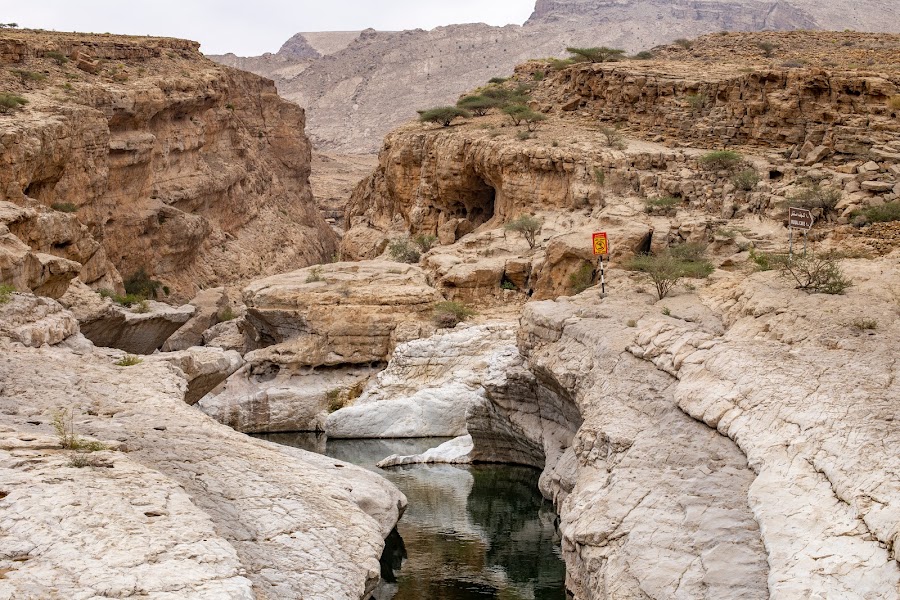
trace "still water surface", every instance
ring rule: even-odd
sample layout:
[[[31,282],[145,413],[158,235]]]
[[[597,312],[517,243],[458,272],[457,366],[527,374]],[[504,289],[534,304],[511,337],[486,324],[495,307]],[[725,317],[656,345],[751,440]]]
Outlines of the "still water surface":
[[[313,434],[267,434],[259,438],[320,453],[376,471],[394,483],[409,499],[409,507],[387,542],[382,562],[382,582],[374,597],[378,600],[565,600],[565,566],[560,556],[553,508],[537,491],[539,472],[531,468],[505,465],[417,465],[381,470],[374,464],[392,454],[417,454],[444,441],[440,439],[382,440],[326,440]]]

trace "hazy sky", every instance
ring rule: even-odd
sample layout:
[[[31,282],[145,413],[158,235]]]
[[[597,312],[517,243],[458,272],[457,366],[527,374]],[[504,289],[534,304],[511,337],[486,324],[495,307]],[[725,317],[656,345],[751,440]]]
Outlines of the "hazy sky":
[[[22,27],[72,31],[104,32],[143,35],[147,34],[186,38],[201,42],[203,52],[211,54],[231,52],[244,56],[276,51],[292,34],[303,31],[359,30],[369,27],[382,30],[421,28],[426,29],[454,23],[483,22],[494,25],[521,24],[529,17],[535,0],[196,0],[26,0],[22,2],[5,2],[0,12],[0,22],[16,22]]]

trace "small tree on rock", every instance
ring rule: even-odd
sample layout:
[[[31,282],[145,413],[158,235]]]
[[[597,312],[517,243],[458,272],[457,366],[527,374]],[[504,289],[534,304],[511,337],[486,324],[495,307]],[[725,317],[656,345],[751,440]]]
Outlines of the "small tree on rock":
[[[531,249],[535,248],[536,238],[542,227],[542,221],[530,215],[522,215],[511,221],[505,225],[505,229],[511,231],[522,234]]]
[[[614,62],[621,60],[625,54],[625,50],[606,47],[595,47],[587,48],[567,47],[566,49],[572,56],[575,61],[595,63]]]
[[[467,110],[453,106],[433,108],[419,112],[421,122],[429,122],[440,123],[445,127],[449,127],[454,119],[461,118],[471,118],[471,113]]]
[[[495,98],[492,98],[481,95],[465,96],[457,102],[457,107],[471,112],[477,116],[483,116],[491,109],[501,106],[501,101]]]
[[[699,278],[708,277],[714,269],[713,265],[702,258],[702,250],[700,246],[686,244],[681,247],[675,247],[658,256],[648,255],[635,256],[628,264],[631,269],[646,273],[655,285],[660,300],[666,297],[677,284],[679,280],[686,277]]]

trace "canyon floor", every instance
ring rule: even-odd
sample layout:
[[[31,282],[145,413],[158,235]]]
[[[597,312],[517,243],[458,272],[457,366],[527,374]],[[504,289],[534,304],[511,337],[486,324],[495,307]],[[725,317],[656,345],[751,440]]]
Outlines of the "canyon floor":
[[[536,115],[530,127],[495,109],[451,124],[408,123],[388,134],[377,158],[312,153],[303,132],[303,112],[275,97],[270,82],[207,62],[187,41],[20,33],[0,34],[1,81],[29,103],[0,117],[0,155],[7,165],[0,193],[0,395],[0,598],[369,598],[380,582],[379,554],[408,502],[385,478],[342,461],[252,438],[245,434],[316,430],[333,438],[454,438],[420,455],[383,457],[383,469],[412,464],[502,462],[539,468],[538,488],[557,510],[567,589],[576,600],[893,599],[900,597],[900,465],[895,452],[900,331],[900,38],[891,35],[816,32],[715,34],[661,49],[653,60],[555,66],[545,60],[522,63],[509,81],[478,90],[521,95]],[[641,255],[693,264],[662,293],[633,260]],[[815,224],[789,251],[788,207],[802,202]],[[172,264],[166,225],[170,220],[199,227]],[[788,273],[811,264],[841,289],[804,287]],[[591,234],[606,232],[611,244],[601,280]],[[145,298],[125,297],[136,265],[146,267]],[[122,60],[136,80],[89,70]],[[78,101],[49,102],[71,74]],[[25,82],[13,69],[49,72],[53,83]],[[170,89],[164,76],[175,67],[197,75]],[[514,229],[524,215],[536,222],[533,241]],[[88,143],[65,155],[59,132]],[[241,270],[220,266],[247,244]],[[120,181],[140,181],[133,196],[120,193]],[[765,56],[763,43],[779,48],[779,58]]]

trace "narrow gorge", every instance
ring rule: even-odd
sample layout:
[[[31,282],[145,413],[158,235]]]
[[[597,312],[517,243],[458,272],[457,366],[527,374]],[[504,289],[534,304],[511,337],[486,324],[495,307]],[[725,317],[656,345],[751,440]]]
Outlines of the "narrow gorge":
[[[9,30],[0,32],[0,88],[26,101],[0,118],[0,598],[158,598],[358,600],[513,598],[593,600],[900,599],[900,462],[895,451],[900,320],[900,35],[847,32],[718,33],[654,49],[653,58],[600,62],[525,61],[507,80],[488,83],[472,93],[522,99],[528,119],[498,107],[442,124],[411,121],[387,134],[373,171],[356,185],[339,220],[332,186],[319,174],[324,199],[309,186],[312,158],[303,109],[279,98],[271,81],[208,61],[191,41]],[[789,230],[791,207],[807,209],[815,223],[805,235]],[[605,232],[610,253],[598,264],[591,236]]]

